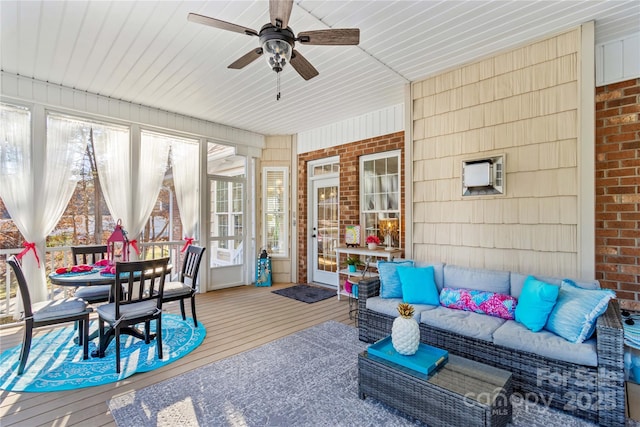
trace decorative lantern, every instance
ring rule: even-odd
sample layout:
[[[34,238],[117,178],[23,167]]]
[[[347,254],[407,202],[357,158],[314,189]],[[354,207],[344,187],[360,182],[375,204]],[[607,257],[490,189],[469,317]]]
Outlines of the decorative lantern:
[[[386,250],[389,251],[393,250],[393,238],[395,234],[398,230],[398,218],[382,218],[379,223],[381,233],[385,236]]]
[[[113,232],[107,241],[107,249],[109,262],[113,265],[117,262],[127,262],[129,259],[129,242],[126,231],[122,228],[121,219],[119,219]]]

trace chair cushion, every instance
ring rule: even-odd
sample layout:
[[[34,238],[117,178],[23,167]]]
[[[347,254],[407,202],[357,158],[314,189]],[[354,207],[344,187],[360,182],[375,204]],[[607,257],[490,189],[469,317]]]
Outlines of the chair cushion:
[[[397,270],[397,266],[407,266],[411,267],[415,264],[412,260],[400,261],[388,261],[380,260],[377,264],[378,273],[379,273],[381,287],[380,288],[380,297],[385,298],[402,298],[402,285]]]
[[[519,274],[521,273],[511,272],[511,295],[518,299],[519,299],[525,282],[529,275]],[[574,280],[573,282],[579,287],[585,289],[601,289],[600,284],[598,280]],[[566,279],[555,277],[535,275],[535,277],[539,280],[553,285],[560,286],[563,280]]]
[[[431,263],[418,261],[416,260],[414,265],[417,267],[433,267],[434,271],[434,279],[439,293],[444,287],[444,263]]]
[[[397,309],[399,304],[403,302],[402,298],[382,298],[377,296],[377,297],[366,298],[366,309],[390,316],[394,318],[400,316]],[[420,322],[420,317],[422,312],[432,310],[437,306],[420,304],[413,304],[414,310],[413,318],[418,322]]]
[[[417,268],[419,267],[398,266],[397,271],[400,278],[402,291],[402,297],[404,302],[412,304],[425,304],[437,306],[439,303],[439,296],[434,277],[434,270],[433,266]]]
[[[493,340],[494,344],[554,359],[576,364],[595,367],[598,363],[596,348],[596,340],[592,339],[579,344],[571,343],[559,336],[545,330],[538,332],[532,332],[523,325],[515,321],[508,321],[493,333]]]
[[[81,298],[87,301],[91,301],[99,298],[107,300],[109,298],[111,290],[111,285],[97,285],[95,286],[87,286],[79,287],[74,294],[76,298]]]
[[[446,331],[450,331],[457,334],[490,342],[493,342],[493,332],[503,324],[506,320],[499,318],[477,313],[446,308],[441,306],[433,310],[421,312],[420,322]]]
[[[444,288],[440,294],[440,305],[449,308],[476,312],[474,313],[484,314],[509,320],[513,320],[517,300],[512,296],[498,293],[475,290]]]
[[[444,270],[444,287],[470,289],[492,292],[503,294],[510,294],[510,272],[506,271],[501,271],[469,268],[452,265],[445,265]]]
[[[43,301],[32,304],[33,317],[35,321],[42,321],[51,319],[60,318],[81,314],[85,312],[91,311],[86,302],[79,298],[74,297],[58,300]]]
[[[545,325],[549,316],[555,305],[558,297],[559,287],[536,279],[530,275],[525,282],[515,311],[515,320],[521,323],[534,332],[540,331]]]
[[[120,306],[120,311],[121,319],[125,320],[129,320],[147,316],[152,314],[156,311],[157,305],[156,300],[147,300],[136,303],[123,305]],[[109,323],[115,322],[115,303],[110,303],[97,307],[96,311],[98,312],[99,316]]]
[[[164,286],[163,295],[165,297],[173,297],[181,295],[187,296],[191,294],[192,290],[191,286],[189,286],[179,281],[173,282],[166,282]]]
[[[560,287],[557,301],[547,320],[545,328],[573,343],[580,343],[589,338],[594,332],[597,318],[606,311],[610,299],[615,298],[615,293],[610,290],[597,290],[583,289],[574,285],[569,279],[563,281]]]

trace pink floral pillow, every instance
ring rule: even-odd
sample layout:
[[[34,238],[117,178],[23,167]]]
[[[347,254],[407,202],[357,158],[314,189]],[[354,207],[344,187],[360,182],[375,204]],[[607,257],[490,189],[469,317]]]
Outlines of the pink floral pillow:
[[[509,320],[514,320],[517,301],[514,297],[508,295],[477,290],[461,289],[443,288],[440,294],[440,304],[445,307],[484,314]]]

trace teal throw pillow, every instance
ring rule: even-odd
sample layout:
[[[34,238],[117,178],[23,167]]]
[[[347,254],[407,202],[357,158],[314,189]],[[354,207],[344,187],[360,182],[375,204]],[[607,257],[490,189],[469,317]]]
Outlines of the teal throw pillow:
[[[532,276],[528,276],[524,283],[522,291],[515,310],[515,320],[534,332],[538,332],[543,329],[551,312],[555,306],[559,291],[559,287],[541,281]]]
[[[611,299],[615,297],[615,293],[610,290],[583,289],[575,285],[572,281],[566,279],[562,281],[557,302],[547,321],[545,328],[573,343],[581,343],[592,336],[595,330],[597,318],[605,312]]]
[[[377,265],[380,281],[380,298],[402,298],[402,285],[397,270],[397,266],[404,266],[413,267],[413,261],[390,262],[384,261],[378,261]]]
[[[439,305],[439,294],[436,285],[434,275],[434,270],[433,266],[421,267],[416,267],[398,266],[397,270],[401,283],[403,303],[418,304]]]

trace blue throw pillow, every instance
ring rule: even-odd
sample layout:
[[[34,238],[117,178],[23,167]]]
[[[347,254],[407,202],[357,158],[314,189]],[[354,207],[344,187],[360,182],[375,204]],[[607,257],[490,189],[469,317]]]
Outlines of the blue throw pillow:
[[[515,310],[515,320],[525,326],[533,332],[537,332],[543,329],[551,312],[555,306],[559,291],[559,287],[537,280],[532,276],[528,276],[524,283],[522,291]]]
[[[547,321],[545,328],[573,343],[581,343],[592,336],[595,330],[597,318],[605,312],[611,299],[616,297],[612,290],[602,290],[584,289],[576,286],[572,281],[566,279],[562,281],[557,302]]]
[[[417,304],[439,305],[439,294],[435,282],[433,266],[421,267],[417,267],[397,266],[397,272],[401,282],[402,296],[404,303]]]
[[[380,260],[377,265],[381,285],[380,288],[380,298],[402,298],[402,286],[397,271],[397,266],[406,266],[413,267],[413,261],[388,262]]]

